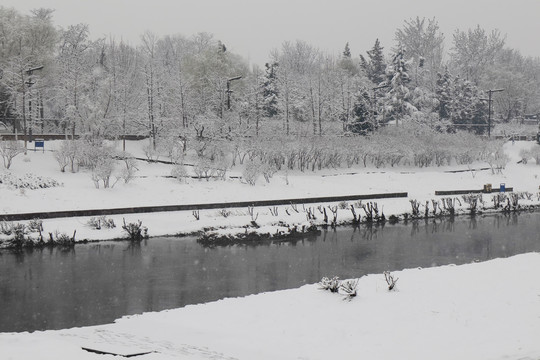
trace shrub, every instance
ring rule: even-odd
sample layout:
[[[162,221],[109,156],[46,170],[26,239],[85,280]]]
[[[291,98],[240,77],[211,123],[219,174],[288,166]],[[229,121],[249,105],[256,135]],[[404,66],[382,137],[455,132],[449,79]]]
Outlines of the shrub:
[[[462,197],[464,201],[468,206],[468,210],[469,210],[471,214],[473,214],[477,211],[478,203],[483,201],[482,200],[482,195],[480,194],[465,194],[467,195],[462,195]]]
[[[27,226],[30,231],[33,232],[39,232],[43,231],[43,221],[40,219],[33,219],[31,220],[30,220]]]
[[[151,144],[148,144],[142,147],[144,148],[142,149],[146,157],[149,161],[156,161],[158,160],[160,155],[158,150],[154,148],[155,147]]]
[[[396,284],[399,279],[400,278],[395,278],[395,280],[393,276],[389,271],[385,271],[384,273],[385,279],[387,283],[388,287],[388,290],[391,291],[395,289]]]
[[[61,172],[65,172],[65,168],[70,164],[71,172],[76,172],[76,168],[78,171],[78,165],[79,153],[80,141],[66,140],[68,141],[63,141],[61,145],[58,150],[54,151],[54,156],[59,164]]]
[[[0,184],[2,183],[10,187],[17,189],[28,189],[33,190],[38,189],[56,187],[63,185],[56,180],[51,178],[43,177],[32,174],[26,174],[20,177],[13,174],[7,173],[5,174],[0,174]]]
[[[199,158],[198,158],[194,166],[194,171],[200,181],[202,178],[206,178],[207,181],[212,177],[215,175],[216,170],[212,163],[209,159],[203,157]]]
[[[338,208],[344,210],[344,209],[348,209],[349,207],[349,203],[346,201],[342,201],[338,204]]]
[[[6,169],[9,169],[11,165],[14,158],[25,151],[24,147],[17,141],[0,141],[0,155],[3,159],[3,164]]]
[[[218,212],[222,217],[226,218],[231,215],[231,211],[230,211],[226,209],[222,209]]]
[[[134,178],[135,173],[139,170],[137,166],[137,162],[135,158],[130,154],[126,152],[120,153],[119,158],[124,166],[123,166],[121,172],[120,170],[119,178],[123,179],[126,184]]]
[[[183,165],[176,165],[172,168],[171,172],[171,176],[175,178],[180,182],[185,181],[188,176],[188,175],[187,171]]]
[[[534,146],[530,151],[530,156],[535,159],[536,165],[540,165],[540,147],[536,146]]]
[[[263,165],[262,163],[261,169],[260,169],[264,178],[267,183],[270,183],[270,180],[277,171],[277,169],[275,165],[273,164],[264,163]]]
[[[328,290],[333,293],[337,293],[339,291],[340,283],[339,279],[340,278],[336,277],[331,278],[323,277],[319,283],[319,288],[323,290]]]
[[[75,230],[72,237],[71,237],[65,233],[57,231],[55,231],[55,234],[49,232],[50,245],[51,244],[62,246],[72,246],[75,244],[75,240],[76,230]]]
[[[492,196],[492,201],[494,205],[494,208],[497,209],[501,206],[503,205],[507,198],[506,193],[497,193]]]
[[[97,230],[101,230],[103,228],[111,229],[116,227],[116,225],[114,222],[114,220],[105,216],[102,216],[98,217],[93,217],[88,220],[87,224],[88,226]]]
[[[184,142],[175,134],[170,134],[164,137],[160,137],[158,140],[159,145],[159,149],[166,153],[170,160],[174,164],[180,164],[183,162],[184,152]]]
[[[123,220],[123,224],[122,229],[127,233],[130,240],[133,241],[140,241],[144,238],[148,238],[148,229],[142,225],[142,221],[139,220],[135,223],[127,223],[127,225],[124,218]]]
[[[12,234],[13,233],[14,225],[12,222],[6,221],[0,221],[0,233],[8,236]]]
[[[24,247],[28,245],[28,243],[33,244],[33,242],[28,238],[24,238],[27,233],[27,229],[25,225],[21,224],[17,223],[19,224],[14,224],[12,228],[12,233],[13,237],[9,242],[8,247],[13,247],[17,248]]]
[[[339,286],[339,290],[345,295],[345,299],[351,300],[354,296],[355,298],[357,294],[357,287],[359,280],[360,279],[350,279],[342,282]]]
[[[94,182],[96,188],[99,189],[100,187],[100,180],[103,184],[104,188],[114,187],[118,178],[116,180],[111,187],[110,181],[115,165],[114,160],[110,157],[105,157],[98,160],[94,167],[92,171],[91,177]]]
[[[519,157],[521,158],[521,162],[524,164],[527,164],[528,160],[532,157],[531,151],[526,149],[521,149],[519,153]]]
[[[243,179],[249,184],[253,186],[255,185],[257,180],[261,174],[262,172],[262,165],[260,161],[256,160],[252,160],[247,163],[245,168],[242,174]]]

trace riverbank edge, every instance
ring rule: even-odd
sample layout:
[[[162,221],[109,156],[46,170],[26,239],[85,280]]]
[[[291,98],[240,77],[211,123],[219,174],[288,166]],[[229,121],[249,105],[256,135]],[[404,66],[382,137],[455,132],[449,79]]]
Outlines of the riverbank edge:
[[[395,214],[376,220],[367,221],[365,220],[345,220],[332,224],[310,221],[309,226],[306,224],[288,224],[284,223],[277,227],[275,233],[267,232],[257,232],[257,227],[251,227],[215,229],[205,232],[194,234],[177,234],[172,236],[177,237],[196,235],[200,237],[196,241],[206,246],[228,246],[247,243],[252,244],[258,241],[271,239],[278,240],[286,240],[319,233],[323,230],[362,226],[368,227],[375,226],[383,226],[387,224],[393,225],[401,223],[405,225],[416,221],[440,219],[452,219],[457,217],[461,218],[467,216],[471,218],[478,216],[486,216],[500,214],[518,214],[524,212],[536,212],[540,211],[540,204],[520,206],[518,208],[507,210],[503,208],[485,208],[481,210],[472,212],[470,210],[460,209],[453,214],[449,213],[423,216],[414,216],[410,213]],[[220,235],[220,230],[224,230],[226,233]]]
[[[275,220],[258,223],[252,213],[251,220],[241,226],[227,225],[204,227],[194,231],[173,231],[153,236],[145,235],[134,239],[126,230],[124,237],[116,235],[107,238],[95,239],[84,237],[79,240],[75,239],[75,234],[77,230],[73,231],[73,238],[65,242],[44,241],[42,234],[31,233],[24,236],[24,242],[10,247],[10,238],[5,235],[0,235],[0,249],[12,249],[57,247],[68,247],[80,244],[108,241],[122,241],[139,242],[144,239],[149,239],[157,237],[197,237],[197,241],[204,246],[228,246],[238,244],[254,244],[258,241],[267,240],[278,240],[283,241],[318,233],[325,229],[352,226],[383,226],[387,224],[408,223],[414,221],[434,219],[445,219],[466,216],[470,217],[502,213],[507,214],[525,212],[534,212],[540,210],[540,201],[535,202],[529,198],[529,204],[512,206],[484,207],[469,209],[465,208],[461,202],[459,208],[442,210],[438,213],[428,209],[418,212],[419,206],[416,211],[404,212],[386,215],[382,211],[379,215],[377,210],[368,215],[366,208],[360,208],[348,203],[338,209],[338,205],[333,206],[329,203],[315,207],[299,209],[290,205],[290,213],[286,210],[288,216],[295,212],[296,218],[286,222],[282,216]],[[377,203],[369,202],[363,205],[369,206],[377,208]],[[144,217],[142,221],[138,221],[139,226],[143,228]],[[362,217],[359,213],[363,210],[366,214]],[[335,217],[331,221],[329,218],[333,213]],[[138,223],[129,223],[130,226]],[[299,220],[303,216],[305,220]],[[409,200],[411,203],[416,200]]]

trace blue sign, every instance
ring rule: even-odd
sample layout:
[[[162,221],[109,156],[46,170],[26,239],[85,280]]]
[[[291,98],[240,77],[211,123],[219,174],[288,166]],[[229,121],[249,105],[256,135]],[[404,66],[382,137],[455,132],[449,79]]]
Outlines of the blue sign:
[[[38,149],[40,146],[43,150],[44,153],[44,139],[35,139],[34,144],[34,150],[35,152],[37,147]]]

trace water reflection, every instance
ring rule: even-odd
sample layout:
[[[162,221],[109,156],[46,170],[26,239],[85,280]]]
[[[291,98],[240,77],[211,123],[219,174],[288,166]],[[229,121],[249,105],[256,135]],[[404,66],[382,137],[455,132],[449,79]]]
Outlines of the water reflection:
[[[323,276],[358,277],[366,274],[415,267],[425,267],[453,263],[458,264],[540,250],[540,215],[535,213],[523,213],[470,218],[442,219],[438,218],[401,223],[322,230],[320,234],[294,238],[290,241],[264,240],[260,242],[205,248],[192,239],[149,239],[137,244],[114,242],[83,244],[66,250],[59,248],[25,249],[18,251],[0,251],[0,331],[17,331],[61,328],[110,322],[123,315],[166,309],[228,297],[295,287],[319,281]]]

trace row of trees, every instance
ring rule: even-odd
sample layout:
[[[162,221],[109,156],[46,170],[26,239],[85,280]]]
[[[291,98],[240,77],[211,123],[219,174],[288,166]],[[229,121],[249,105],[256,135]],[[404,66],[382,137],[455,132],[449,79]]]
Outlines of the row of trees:
[[[530,113],[540,112],[540,60],[522,56],[519,52],[505,47],[504,38],[498,31],[487,32],[479,27],[454,33],[450,52],[444,50],[444,38],[435,19],[409,19],[395,33],[396,45],[385,54],[379,41],[364,55],[353,55],[347,43],[341,56],[333,56],[302,41],[284,42],[281,48],[270,52],[268,63],[262,68],[250,68],[244,59],[230,52],[223,43],[204,32],[188,38],[180,35],[158,37],[147,31],[136,46],[112,39],[91,40],[88,25],[80,24],[58,30],[53,23],[53,10],[39,9],[26,16],[0,6],[0,119],[16,132],[61,131],[97,137],[126,134],[148,134],[155,145],[162,134],[172,134],[185,142],[192,139],[204,145],[211,139],[232,139],[241,136],[258,136],[266,133],[288,135],[328,135],[346,132],[366,134],[384,125],[415,121],[446,132],[469,127],[481,134],[487,121],[486,89],[505,88],[504,92],[493,97],[496,116],[505,121]]]

